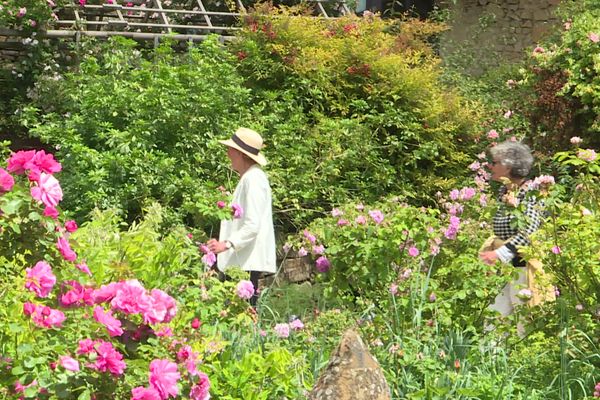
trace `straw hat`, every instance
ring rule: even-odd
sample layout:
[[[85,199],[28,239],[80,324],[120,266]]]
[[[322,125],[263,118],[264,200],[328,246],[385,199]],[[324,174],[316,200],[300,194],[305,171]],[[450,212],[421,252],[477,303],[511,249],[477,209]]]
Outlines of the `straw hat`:
[[[259,151],[263,146],[263,138],[256,132],[248,128],[239,127],[230,139],[226,140],[219,140],[220,143],[240,151],[262,166],[266,165],[267,161],[263,154]]]

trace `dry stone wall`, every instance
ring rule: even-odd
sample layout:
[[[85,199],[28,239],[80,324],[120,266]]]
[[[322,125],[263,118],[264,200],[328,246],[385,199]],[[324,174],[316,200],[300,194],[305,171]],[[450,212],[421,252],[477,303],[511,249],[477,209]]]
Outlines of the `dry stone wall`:
[[[526,51],[532,48],[552,30],[560,22],[554,13],[561,0],[456,0],[456,5],[452,0],[447,0],[438,4],[448,7],[452,12],[451,30],[445,35],[442,41],[442,55],[457,51],[459,47],[471,46],[474,53],[475,69],[477,69],[477,60],[481,60],[480,69],[484,67],[485,59],[517,60],[523,57]]]

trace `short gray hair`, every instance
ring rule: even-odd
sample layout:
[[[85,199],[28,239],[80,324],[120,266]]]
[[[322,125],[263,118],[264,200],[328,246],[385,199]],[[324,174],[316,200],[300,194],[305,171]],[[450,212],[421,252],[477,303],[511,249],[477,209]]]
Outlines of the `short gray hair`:
[[[529,147],[523,143],[510,141],[505,141],[489,149],[490,156],[496,161],[505,166],[510,168],[510,176],[516,178],[526,178],[529,174],[534,160]]]

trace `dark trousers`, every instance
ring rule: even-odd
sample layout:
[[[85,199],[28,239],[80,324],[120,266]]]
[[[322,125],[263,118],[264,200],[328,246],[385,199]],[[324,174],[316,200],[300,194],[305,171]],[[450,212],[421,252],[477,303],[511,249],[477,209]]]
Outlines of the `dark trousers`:
[[[253,295],[249,301],[250,301],[251,306],[255,307],[259,296],[258,289],[258,282],[261,275],[261,272],[257,271],[250,271],[250,280],[253,285],[255,290]]]

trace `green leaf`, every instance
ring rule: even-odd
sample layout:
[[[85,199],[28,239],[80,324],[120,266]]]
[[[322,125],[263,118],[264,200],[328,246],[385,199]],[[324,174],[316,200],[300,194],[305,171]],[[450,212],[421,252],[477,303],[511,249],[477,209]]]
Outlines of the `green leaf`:
[[[23,203],[23,199],[17,198],[9,201],[1,207],[0,208],[3,212],[4,214],[8,215],[12,215],[18,212],[20,208]]]
[[[78,397],[78,400],[90,400],[91,396],[89,389],[87,389],[81,393]]]

